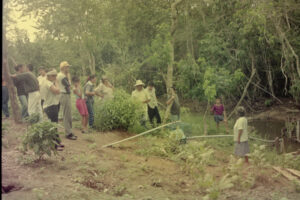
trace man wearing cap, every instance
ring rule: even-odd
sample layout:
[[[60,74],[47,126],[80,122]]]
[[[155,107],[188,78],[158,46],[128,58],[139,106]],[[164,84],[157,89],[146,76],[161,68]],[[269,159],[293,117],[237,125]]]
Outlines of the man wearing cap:
[[[144,88],[144,84],[141,80],[137,80],[135,86],[136,89],[132,92],[132,98],[141,104],[143,108],[144,112],[142,122],[141,120],[142,125],[145,125],[145,123],[147,120],[147,116],[148,114],[147,109],[147,105],[150,100],[150,99],[147,92],[146,92]]]
[[[59,103],[59,98],[60,90],[56,81],[57,71],[53,69],[46,73],[46,80],[42,82],[42,86],[41,86],[44,90],[44,111],[49,119],[52,121],[50,122],[58,123]],[[56,145],[56,149],[59,150],[63,150],[64,145],[60,144],[60,140],[57,140],[58,145]]]
[[[51,121],[52,122],[58,122],[59,104],[59,98],[60,90],[56,81],[57,71],[54,69],[50,70],[52,71],[47,72],[46,76],[47,78],[43,83],[42,81],[41,90],[43,89],[44,91],[44,110],[46,114]]]
[[[72,118],[71,109],[70,82],[68,78],[69,76],[69,70],[70,64],[66,61],[64,61],[60,63],[60,71],[57,76],[58,88],[59,86],[60,92],[60,105],[62,108],[63,116],[63,120],[65,131],[66,137],[67,139],[76,140],[77,138],[72,132]]]
[[[25,94],[28,94],[28,110],[29,116],[33,114],[38,114],[39,116],[39,120],[42,120],[43,114],[42,115],[41,98],[39,88],[39,84],[37,79],[34,74],[30,71],[26,72],[17,74],[11,75],[14,80],[15,81],[24,83]]]
[[[43,82],[45,82],[47,79],[46,75],[46,71],[44,67],[40,67],[39,70],[39,76],[37,78],[39,83],[41,98],[41,105],[43,109],[43,104],[45,100],[45,92],[47,92],[43,90],[41,86],[42,86]]]

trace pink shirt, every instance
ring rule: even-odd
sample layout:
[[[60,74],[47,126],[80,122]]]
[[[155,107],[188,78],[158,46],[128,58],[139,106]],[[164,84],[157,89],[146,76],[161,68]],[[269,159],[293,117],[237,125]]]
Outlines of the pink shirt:
[[[214,112],[214,115],[223,115],[224,108],[223,104],[221,104],[218,106],[215,104],[212,108],[212,112]]]

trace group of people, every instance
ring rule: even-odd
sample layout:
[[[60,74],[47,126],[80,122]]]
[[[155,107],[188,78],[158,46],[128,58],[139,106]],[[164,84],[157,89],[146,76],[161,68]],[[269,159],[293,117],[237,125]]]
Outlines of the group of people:
[[[79,77],[75,76],[71,79],[69,69],[71,65],[67,61],[60,62],[60,72],[58,73],[55,69],[47,70],[41,66],[39,69],[39,75],[37,78],[33,73],[33,65],[19,65],[15,66],[16,74],[10,75],[12,77],[22,109],[21,115],[23,119],[36,113],[42,121],[43,111],[52,122],[58,123],[58,116],[60,109],[62,112],[66,139],[76,140],[77,136],[72,131],[71,94],[72,91],[76,97],[76,106],[81,116],[82,133],[89,132],[88,125],[93,128],[94,122],[94,97],[99,96],[103,102],[113,98],[113,92],[114,88],[106,76],[103,76],[99,85],[95,87],[97,80],[95,75],[89,76],[82,89]],[[159,112],[155,88],[153,82],[149,82],[146,88],[144,88],[145,84],[141,80],[137,80],[135,84],[135,89],[131,95],[134,100],[142,106],[143,110],[143,116],[140,123],[144,126],[148,119],[152,125],[155,117],[157,125],[162,122]],[[235,154],[239,156],[244,156],[247,163],[249,150],[247,128],[247,120],[245,117],[245,110],[242,106],[237,109],[239,117],[234,126],[234,140],[236,143]],[[168,89],[168,99],[166,104],[171,106],[170,113],[170,120],[175,121],[180,119],[180,103],[174,87]],[[214,118],[217,124],[217,128],[219,128],[219,123],[223,121],[227,122],[224,106],[219,98],[210,110],[214,113]],[[2,76],[2,109],[5,117],[9,117],[8,104],[7,104],[9,97],[6,83]],[[64,146],[58,144],[58,148]]]
[[[71,95],[72,91],[76,97],[76,106],[82,118],[82,133],[87,133],[87,121],[90,127],[93,127],[94,115],[93,107],[94,101],[94,96],[97,95],[101,97],[103,101],[113,98],[113,87],[105,76],[103,77],[99,86],[94,89],[94,85],[96,82],[96,77],[93,75],[89,77],[83,89],[80,87],[80,79],[75,76],[72,79],[73,85],[73,89],[72,89],[69,69],[71,65],[68,62],[64,61],[60,63],[60,72],[58,73],[55,69],[47,70],[43,67],[39,67],[39,76],[37,77],[33,74],[33,65],[24,65],[20,64],[15,67],[16,74],[10,75],[17,90],[17,94],[20,102],[22,113],[22,120],[33,115],[38,115],[39,121],[43,120],[43,113],[45,113],[52,123],[53,122],[58,123],[58,116],[60,109],[63,116],[63,122],[65,133],[67,139],[76,140],[77,136],[72,131]],[[5,117],[9,117],[8,106],[7,102],[9,97],[6,83],[2,76],[2,95],[6,98],[2,98],[2,109]]]

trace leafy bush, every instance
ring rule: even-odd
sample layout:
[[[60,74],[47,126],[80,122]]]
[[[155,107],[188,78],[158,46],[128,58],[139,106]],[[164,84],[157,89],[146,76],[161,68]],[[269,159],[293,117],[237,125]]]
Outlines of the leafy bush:
[[[274,101],[271,99],[267,99],[267,101],[266,99],[264,103],[266,107],[269,107],[273,105]]]
[[[292,85],[289,92],[294,98],[296,101],[296,103],[298,103],[300,99],[300,80],[295,80]]]
[[[143,111],[140,105],[135,102],[134,101],[129,94],[122,90],[119,90],[114,92],[114,99],[107,101],[103,103],[95,102],[95,128],[101,131],[107,131],[120,128],[121,129],[128,130],[128,128],[134,126],[134,124],[140,121]]]
[[[37,113],[35,113],[25,118],[25,121],[30,124],[34,124],[39,122],[40,120],[40,115]]]
[[[23,149],[25,152],[29,149],[33,150],[34,154],[39,157],[39,161],[46,153],[50,157],[52,153],[56,155],[57,151],[55,147],[60,141],[60,139],[57,130],[56,124],[46,121],[40,123],[34,124],[30,127],[23,137],[22,141]]]

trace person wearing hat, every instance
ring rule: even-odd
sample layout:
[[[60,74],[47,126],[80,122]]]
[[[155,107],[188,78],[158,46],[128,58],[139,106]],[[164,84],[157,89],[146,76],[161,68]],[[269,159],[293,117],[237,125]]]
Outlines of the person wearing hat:
[[[71,93],[70,82],[69,77],[70,77],[69,73],[69,69],[70,65],[67,61],[64,61],[60,63],[60,71],[57,76],[58,88],[59,86],[60,92],[60,99],[59,101],[62,108],[63,117],[63,121],[65,130],[65,134],[67,139],[75,140],[78,138],[72,132],[72,122],[71,103]]]
[[[58,123],[59,104],[59,100],[60,90],[57,84],[58,84],[56,81],[57,71],[54,69],[53,69],[48,72],[47,71],[46,77],[47,77],[45,81],[43,83],[42,81],[41,90],[44,90],[44,111],[49,119],[52,121],[50,122],[54,122]]]
[[[41,121],[43,116],[41,104],[41,98],[39,88],[39,83],[37,79],[34,74],[30,71],[25,71],[27,72],[24,72],[12,75],[11,76],[15,82],[19,82],[23,83],[25,92],[25,94],[28,94],[28,112],[29,116],[35,114],[39,115],[39,121]]]
[[[138,102],[138,103],[142,105],[144,111],[143,118],[141,121],[142,125],[145,125],[145,123],[147,120],[148,111],[147,110],[147,105],[150,101],[148,94],[144,88],[144,84],[141,80],[137,80],[135,85],[135,89],[132,93],[132,98]]]
[[[248,163],[248,154],[250,153],[248,141],[248,131],[247,133],[248,126],[248,122],[246,117],[245,116],[245,112],[246,114],[244,107],[240,106],[237,109],[237,113],[239,117],[236,122],[234,126],[234,133],[235,151],[235,155],[238,156],[243,157],[245,158],[245,162]]]
[[[45,82],[47,80],[46,73],[46,71],[44,67],[40,67],[39,70],[39,76],[37,78],[39,83],[41,98],[41,105],[43,109],[43,105],[45,98],[45,91],[42,90],[41,87],[44,81]]]
[[[59,103],[59,98],[60,90],[56,81],[57,71],[53,69],[46,73],[46,80],[42,82],[42,86],[41,86],[44,90],[44,111],[51,122],[58,123]],[[56,149],[59,150],[63,150],[64,145],[60,144],[60,140],[57,140],[58,145],[56,145]]]
[[[102,76],[100,84],[95,88],[95,92],[100,96],[102,102],[106,102],[105,101],[113,99],[114,95],[113,97],[113,89],[114,89],[112,85],[109,81],[107,77],[106,76]]]

